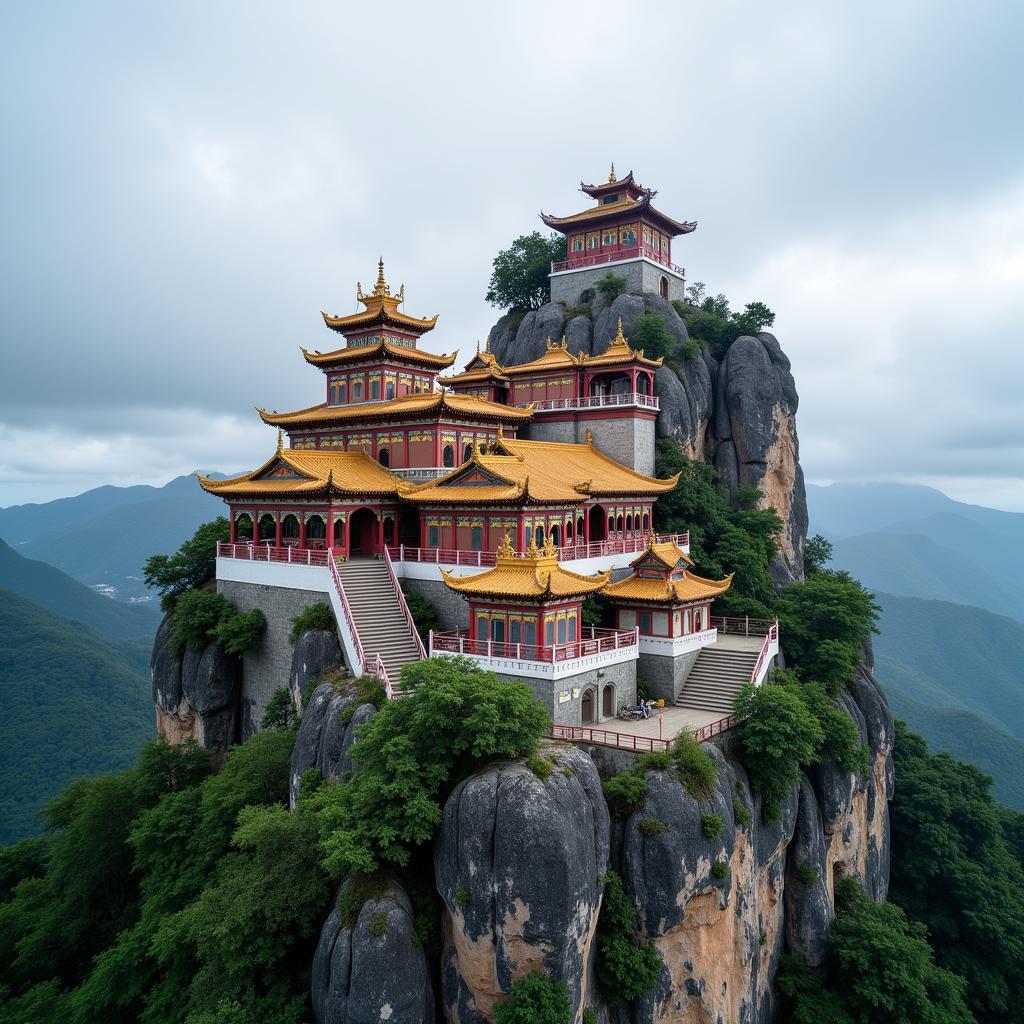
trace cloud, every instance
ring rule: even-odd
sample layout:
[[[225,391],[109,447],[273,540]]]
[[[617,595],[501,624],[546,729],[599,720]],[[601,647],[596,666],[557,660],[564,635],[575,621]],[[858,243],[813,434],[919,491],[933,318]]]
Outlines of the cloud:
[[[318,400],[323,383],[297,350],[330,345],[318,311],[351,312],[356,279],[367,283],[382,252],[393,284],[406,283],[410,312],[442,314],[427,348],[468,351],[497,317],[482,301],[494,253],[515,236],[538,227],[537,210],[565,213],[578,207],[577,181],[601,175],[611,160],[654,187],[665,210],[701,225],[676,250],[690,274],[741,303],[757,297],[777,310],[779,339],[793,359],[803,403],[799,421],[806,469],[813,478],[913,474],[998,494],[1022,432],[1009,396],[1019,384],[1012,333],[1021,319],[1019,226],[1024,134],[1012,131],[1023,78],[1016,50],[1024,14],[1009,1],[967,6],[950,0],[860,4],[699,2],[673,6],[650,0],[553,4],[532,0],[512,6],[393,3],[385,15],[357,5],[251,3],[242,19],[232,5],[70,5],[60,11],[9,4],[0,14],[6,59],[0,66],[0,193],[4,372],[0,377],[0,424],[13,448],[3,455],[0,505],[79,486],[217,464],[226,469],[259,461],[269,442],[251,407],[297,408]],[[48,448],[66,445],[78,468]],[[1010,480],[1000,501],[1019,500]]]

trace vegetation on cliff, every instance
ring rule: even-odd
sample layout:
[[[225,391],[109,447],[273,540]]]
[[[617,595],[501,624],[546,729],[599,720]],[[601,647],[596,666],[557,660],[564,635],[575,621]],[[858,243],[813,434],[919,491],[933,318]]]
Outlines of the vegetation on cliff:
[[[179,596],[188,591],[196,589],[215,577],[216,555],[216,543],[229,540],[230,528],[227,518],[221,516],[198,527],[192,537],[182,543],[173,555],[156,554],[151,556],[145,561],[143,575],[147,586],[158,591],[164,610],[172,610]]]
[[[493,261],[493,267],[486,298],[487,302],[502,309],[515,310],[537,309],[550,300],[550,262],[565,260],[567,245],[566,237],[552,233],[546,237],[537,231],[517,237],[506,250],[500,251]]]

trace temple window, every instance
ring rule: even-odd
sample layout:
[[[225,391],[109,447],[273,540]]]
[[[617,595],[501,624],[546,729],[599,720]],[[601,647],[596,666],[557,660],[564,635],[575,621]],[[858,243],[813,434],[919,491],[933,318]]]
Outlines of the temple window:
[[[439,527],[435,525],[428,526],[428,546],[434,548],[439,547]]]
[[[565,524],[565,538],[567,544],[571,544],[573,539],[573,525],[571,521],[570,521]]]
[[[385,396],[389,401],[395,397],[395,381],[387,381],[385,387]]]
[[[631,533],[633,528],[633,520],[631,515],[627,515],[625,521],[625,529],[627,533]]]
[[[604,246],[615,246],[616,242],[616,235],[614,231],[606,231],[603,236],[602,241]]]
[[[587,244],[588,249],[593,250],[598,249],[600,240],[599,234],[595,232],[588,235]]]
[[[509,625],[509,641],[513,644],[518,644],[522,642],[522,623],[520,619],[512,618]]]
[[[370,400],[378,400],[380,397],[380,381],[372,381],[370,385]]]
[[[535,541],[538,547],[542,547],[544,544],[544,529],[543,525],[540,525],[535,528]]]
[[[603,197],[602,202],[603,205],[611,205],[616,203],[619,198],[619,194],[613,194],[615,195],[607,196]]]
[[[668,616],[666,612],[661,612],[657,611],[653,613],[652,625],[653,631],[658,635],[664,635],[668,633]]]
[[[557,631],[558,643],[562,644],[566,642],[566,629],[567,627],[566,618],[560,617],[557,622]]]
[[[575,614],[570,614],[568,618],[568,638],[571,643],[577,639],[577,618]]]
[[[545,644],[551,646],[554,642],[554,623],[550,618],[545,621]]]
[[[637,244],[637,236],[635,226],[632,226],[621,230],[621,244],[625,246],[632,246]]]
[[[503,643],[505,639],[505,619],[496,617],[492,619],[492,629],[491,638],[494,642]]]
[[[641,634],[650,635],[652,631],[651,613],[646,611],[641,611],[638,615],[638,625]]]
[[[560,528],[555,524],[551,529],[550,535],[551,543],[556,546],[560,546]]]
[[[381,448],[378,453],[378,462],[385,467],[389,467],[390,463],[390,456],[388,448]]]
[[[452,468],[454,465],[454,451],[453,446],[449,444],[444,447],[442,455],[442,463],[444,468]]]
[[[616,524],[616,528],[617,532],[621,534],[623,530],[624,520],[621,514],[617,516]]]
[[[283,537],[287,539],[298,539],[300,534],[299,522],[297,517],[293,514],[289,514],[284,517],[282,527]]]
[[[482,615],[477,617],[477,639],[481,641],[486,641],[488,638],[488,622],[485,616]]]
[[[526,618],[523,623],[524,633],[524,642],[528,645],[535,645],[537,638],[536,632],[537,628],[537,624],[535,618]]]
[[[615,526],[615,520],[613,515],[609,515],[608,520],[608,533],[610,534],[614,532]]]
[[[362,381],[354,381],[352,388],[353,401],[357,402],[361,401],[363,392],[363,385]]]
[[[473,526],[471,529],[471,549],[475,551],[483,551],[483,528],[480,526]]]
[[[646,535],[650,530],[650,519],[649,514],[645,513],[643,517],[643,533]]]
[[[463,462],[467,462],[471,459],[473,452],[472,445],[471,443],[467,443],[464,448],[463,458]]]

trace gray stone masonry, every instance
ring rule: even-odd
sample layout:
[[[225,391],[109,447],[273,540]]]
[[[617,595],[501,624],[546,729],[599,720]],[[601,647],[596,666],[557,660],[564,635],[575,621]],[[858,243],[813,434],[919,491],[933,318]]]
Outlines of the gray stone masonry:
[[[637,668],[637,677],[647,684],[652,699],[663,698],[669,706],[674,704],[699,654],[698,650],[674,657],[646,654],[640,653]]]
[[[292,646],[289,640],[292,619],[314,603],[329,603],[325,593],[264,585],[218,580],[217,589],[240,612],[259,607],[267,621],[267,627],[254,651],[244,656],[240,702],[241,737],[244,741],[258,729],[266,703],[275,690],[288,687],[291,668]]]
[[[636,661],[632,661],[594,669],[556,680],[498,673],[498,679],[509,682],[526,682],[534,695],[545,704],[556,725],[582,725],[582,698],[586,688],[591,687],[594,692],[596,724],[603,722],[614,722],[617,710],[624,704],[633,705],[636,701]],[[601,714],[601,693],[607,684],[614,685],[614,697],[611,716],[606,717]],[[567,692],[570,698],[564,702],[559,701],[559,695]]]
[[[660,296],[662,277],[667,281],[669,300],[685,298],[685,279],[668,268],[647,260],[638,258],[621,263],[608,264],[550,275],[551,301],[577,305],[584,290],[595,288],[598,281],[610,272],[627,280],[627,292],[636,293],[645,292]]]
[[[434,605],[442,624],[442,629],[446,631],[461,628],[468,628],[469,622],[467,601],[453,592],[440,580],[422,580],[406,578],[401,580],[401,585],[406,594],[415,593],[428,600]]]
[[[603,419],[593,418],[545,422],[542,416],[521,431],[522,436],[531,440],[564,443],[585,443],[587,430],[591,430],[594,447],[621,464],[646,475],[653,476],[655,467],[655,444],[656,420],[648,418],[623,417]]]

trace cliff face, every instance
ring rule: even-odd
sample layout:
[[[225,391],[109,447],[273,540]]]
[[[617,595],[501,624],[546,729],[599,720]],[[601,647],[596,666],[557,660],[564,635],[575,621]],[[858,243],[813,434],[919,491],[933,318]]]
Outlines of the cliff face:
[[[455,1024],[493,1020],[493,1003],[511,983],[538,967],[569,985],[578,1021],[588,1005],[604,1024],[740,1022],[766,1024],[776,1018],[772,984],[782,952],[799,952],[813,964],[822,962],[833,913],[835,881],[844,874],[856,875],[876,899],[884,899],[888,886],[892,719],[868,667],[863,666],[854,691],[842,699],[870,752],[870,769],[863,778],[823,765],[791,792],[777,820],[765,823],[761,799],[752,795],[743,766],[714,745],[703,747],[719,765],[715,792],[703,803],[688,794],[674,771],[648,771],[645,807],[627,818],[609,821],[594,765],[580,749],[547,748],[555,771],[543,782],[520,763],[494,765],[456,787],[447,804],[435,854],[436,885],[445,903],[446,950],[442,965],[444,1019]],[[617,870],[637,910],[640,936],[654,942],[664,965],[658,989],[632,1004],[606,1005],[594,982],[594,942],[605,860]],[[702,819],[711,812],[723,819],[721,834],[707,838]],[[655,818],[666,828],[653,834],[640,823]],[[715,863],[728,866],[726,878],[716,878]]]
[[[712,455],[723,484],[732,494],[741,486],[757,486],[783,518],[784,528],[773,572],[780,586],[803,576],[803,545],[808,521],[795,420],[798,398],[789,362],[773,334],[762,333],[736,340],[720,363],[704,350],[688,360],[680,353],[656,371],[655,394],[659,399],[658,436],[676,438],[691,459]],[[671,304],[659,296],[623,294],[604,307],[594,303],[590,315],[567,316],[565,305],[553,302],[527,314],[514,330],[512,316],[504,315],[490,331],[490,345],[499,362],[510,365],[531,361],[544,353],[546,337],[556,340],[565,335],[570,352],[600,355],[614,337],[620,317],[627,339],[635,330],[637,319],[647,311],[661,315],[678,346],[689,339],[686,325]]]

